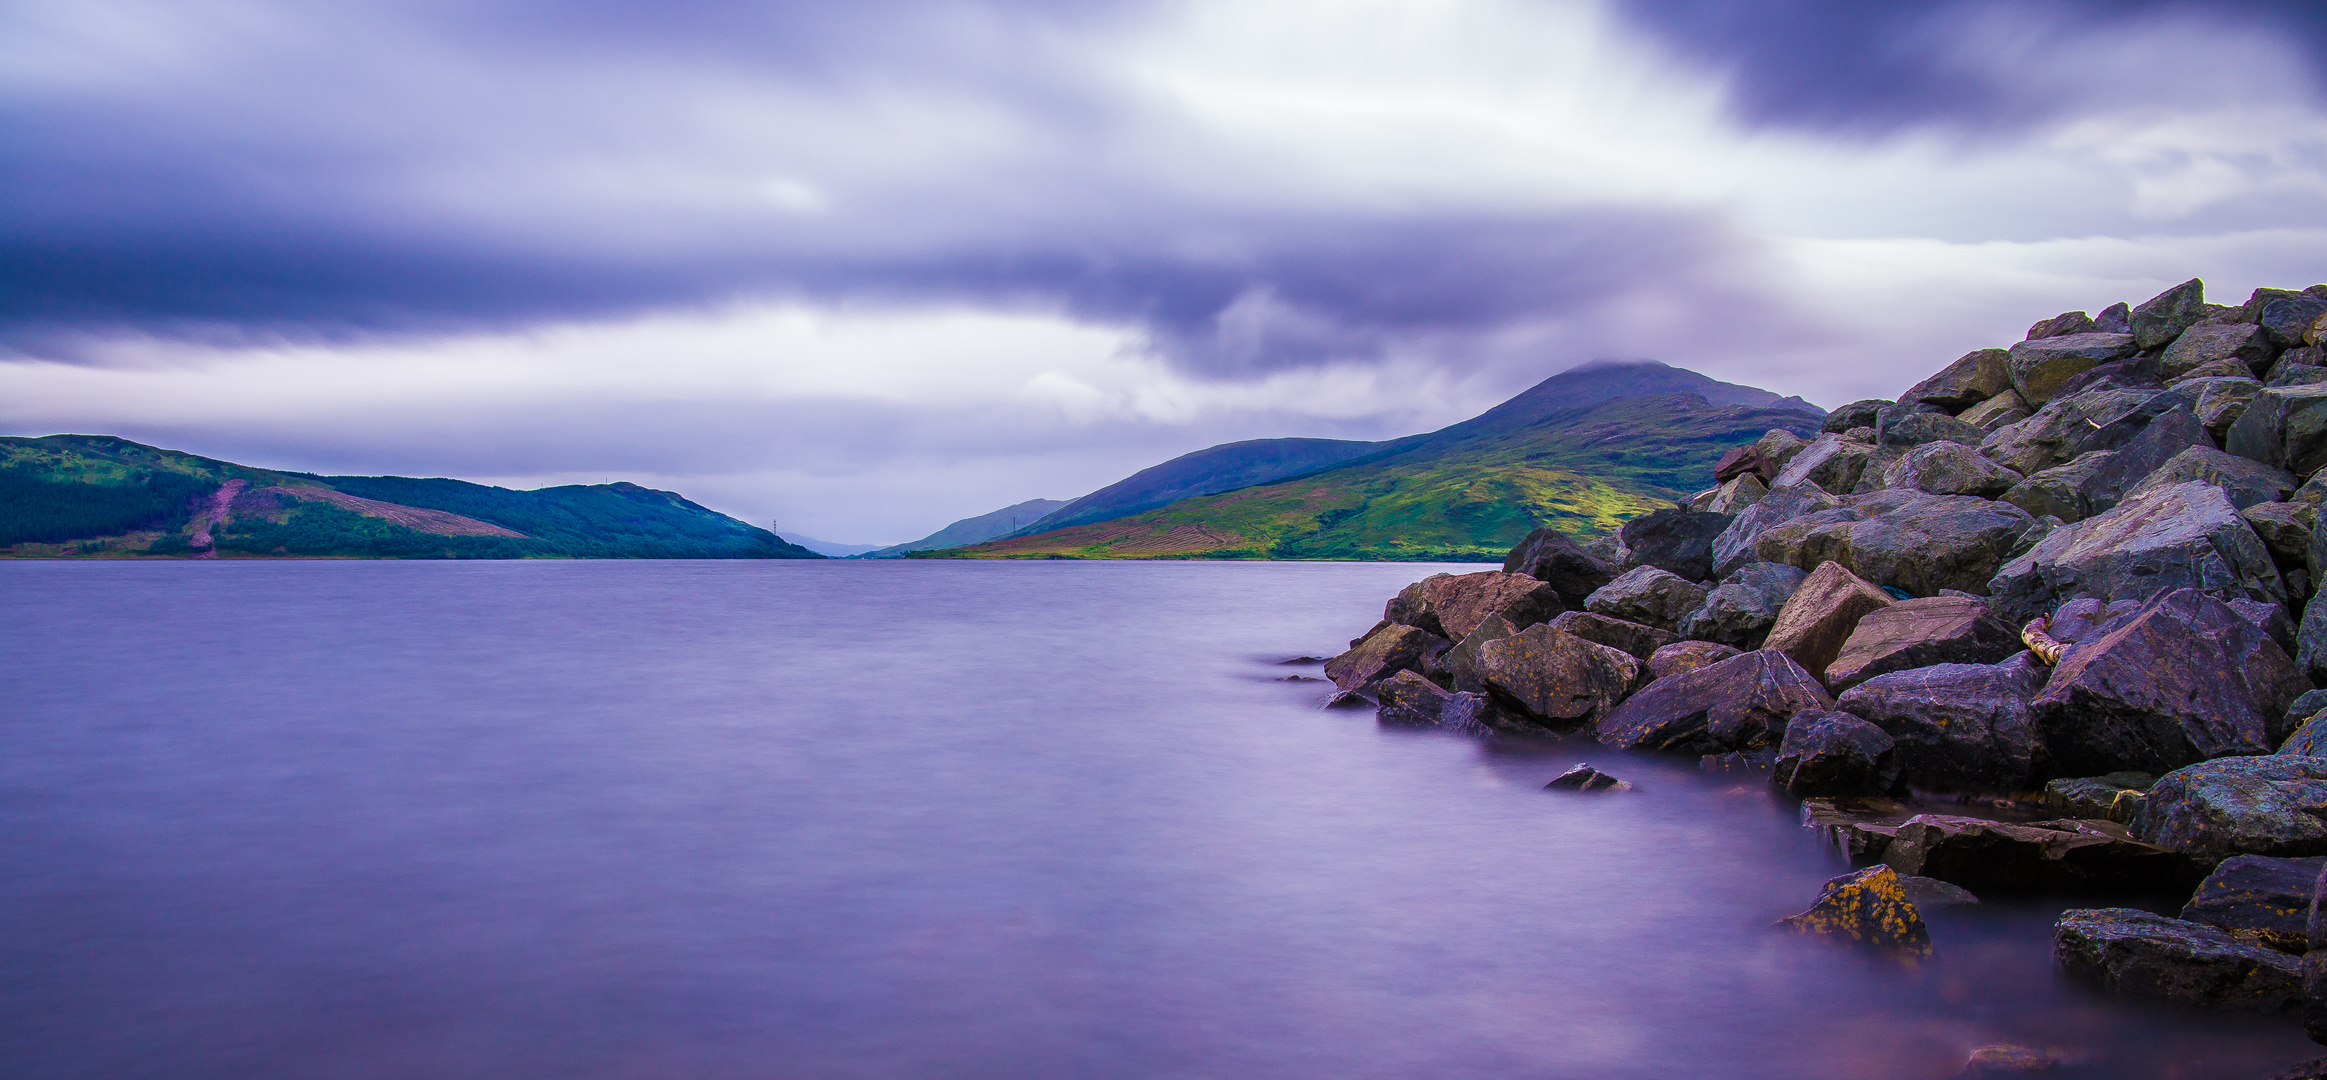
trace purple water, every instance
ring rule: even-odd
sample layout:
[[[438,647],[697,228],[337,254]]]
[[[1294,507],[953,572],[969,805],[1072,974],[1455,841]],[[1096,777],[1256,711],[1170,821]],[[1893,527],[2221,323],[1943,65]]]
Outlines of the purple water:
[[[1437,567],[1374,563],[0,563],[0,1058],[9,1077],[1285,1077],[1948,1077],[1975,1045],[2012,1040],[2084,1056],[2070,1076],[2251,1078],[2314,1051],[2290,1021],[2194,1016],[2117,1004],[2055,980],[2046,943],[2057,902],[1934,913],[1938,960],[1909,971],[1765,931],[1842,868],[1766,793],[1584,745],[1490,748],[1453,736],[1380,730],[1367,712],[1319,711],[1320,682],[1281,682],[1283,657],[1330,653],[1374,621],[1386,596]],[[1638,795],[1586,798],[1540,792],[1542,781],[1580,759],[1640,782]]]

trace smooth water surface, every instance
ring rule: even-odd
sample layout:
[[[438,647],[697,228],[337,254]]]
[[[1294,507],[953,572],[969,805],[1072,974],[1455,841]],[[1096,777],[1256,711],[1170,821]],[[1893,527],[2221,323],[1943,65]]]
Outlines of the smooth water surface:
[[[1979,1044],[2013,1040],[2084,1056],[2094,1077],[2250,1077],[2308,1054],[2292,1023],[2143,1011],[2059,983],[2049,969],[2050,904],[1935,914],[1938,961],[1907,971],[1766,931],[1842,868],[1766,792],[1581,744],[1492,748],[1450,735],[1381,730],[1367,712],[1321,711],[1316,669],[1277,661],[1338,651],[1400,586],[1438,568],[1377,564],[915,563],[0,563],[0,1059],[10,1077],[1208,1077],[1947,1077]],[[1637,795],[1591,798],[1541,792],[1543,780],[1585,758],[1642,784]]]

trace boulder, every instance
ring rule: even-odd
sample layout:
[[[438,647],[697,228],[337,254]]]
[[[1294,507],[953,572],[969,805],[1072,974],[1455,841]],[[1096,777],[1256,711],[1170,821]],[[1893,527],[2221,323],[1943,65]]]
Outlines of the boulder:
[[[1783,562],[1810,570],[1831,560],[1874,584],[1898,587],[1913,595],[1934,595],[1947,588],[1976,593],[1986,590],[1993,575],[2046,529],[2044,525],[2018,506],[1971,497],[1935,495],[1907,489],[1892,489],[1851,497],[1840,507],[1804,516],[1766,530],[1756,539],[1755,550],[1763,561]]]
[[[1774,428],[1767,431],[1753,444],[1753,449],[1775,470],[1780,471],[1807,445],[1809,441],[1787,430]],[[1775,471],[1764,477],[1765,482],[1774,482]]]
[[[2225,757],[2190,765],[2161,776],[2151,788],[2132,827],[2135,834],[2147,842],[2175,850],[2207,868],[2238,854],[2290,857],[2327,856],[2327,758],[2294,754],[2253,757]]]
[[[2218,487],[2192,481],[2137,492],[2107,513],[2056,529],[1998,570],[1986,587],[1998,615],[2016,624],[2038,616],[2065,599],[2088,596],[2104,600],[2144,599],[2164,589],[2194,587],[2221,598],[2243,597],[2277,603],[2286,600],[2285,588],[2266,548]]]
[[[1877,429],[1877,444],[1882,447],[1911,448],[1943,441],[1960,443],[1970,447],[1977,447],[1987,435],[1985,430],[1973,424],[1944,413],[1920,412],[1892,417],[1886,411],[1886,423]]]
[[[2022,481],[2020,475],[1998,465],[1962,441],[1938,441],[1915,446],[1883,470],[1881,486],[1885,488],[1907,488],[1940,495],[1967,495],[1993,499]]]
[[[2314,348],[2327,348],[2327,313],[2323,313],[2320,317],[2314,320],[2308,329],[2304,332],[2303,339],[2306,346]]]
[[[1814,675],[1825,671],[1864,615],[1897,602],[1893,598],[1836,561],[1819,564],[1791,594],[1774,621],[1763,647],[1784,653]]]
[[[1884,399],[1865,399],[1845,404],[1828,413],[1820,428],[1823,433],[1838,434],[1860,427],[1872,427],[1881,407],[1895,403]]]
[[[2117,451],[2096,450],[2085,453],[2068,463],[2032,473],[1999,496],[2002,501],[2018,506],[2037,517],[2052,516],[2067,522],[2078,522],[2099,512],[2091,503],[2087,492],[2100,486],[2100,478]]]
[[[1453,646],[1443,638],[1412,626],[1392,623],[1381,626],[1363,638],[1350,650],[1327,661],[1324,672],[1340,690],[1359,690],[1403,670],[1422,672],[1427,661]]]
[[[2327,601],[2315,596],[2305,607],[2302,621],[2298,629],[2296,659],[2298,668],[2316,682],[2327,682]],[[2327,546],[2327,541],[2315,533],[2312,550],[2313,562],[2319,561],[2322,546]],[[2322,592],[2319,596],[2327,596],[2327,592]]]
[[[2181,912],[2180,918],[2230,931],[2234,936],[2294,955],[2309,951],[2308,922],[2311,901],[2327,865],[2327,858],[2280,858],[2245,855],[2227,858],[2203,881]]]
[[[2005,349],[1988,348],[1969,352],[1938,373],[1917,384],[1902,395],[1899,402],[1934,405],[1953,415],[2012,390],[2009,364],[2010,354]]]
[[[1681,508],[1667,508],[1627,521],[1619,531],[1619,540],[1625,553],[1624,566],[1627,570],[1648,565],[1672,573],[1692,582],[1712,578],[1712,542],[1732,521],[1728,514],[1692,512]]]
[[[2061,817],[2104,820],[2130,826],[2145,801],[2146,790],[2155,780],[2150,774],[2127,771],[2100,777],[2073,778],[2053,780],[2046,785],[2043,802],[2046,808]]]
[[[2026,340],[2035,340],[2072,334],[2094,332],[2099,329],[2097,324],[2085,311],[2079,310],[2064,313],[2033,324],[2026,335]]]
[[[2130,320],[2135,344],[2142,349],[2152,349],[2168,345],[2207,315],[2203,281],[2192,278],[2131,309]]]
[[[2276,643],[2287,656],[2295,656],[2298,645],[2296,628],[2283,605],[2243,599],[2233,599],[2226,602],[2230,608]]]
[[[1586,598],[1585,607],[1590,612],[1671,631],[1686,616],[1702,604],[1709,591],[1695,582],[1652,565],[1643,565],[1632,568]]]
[[[1617,793],[1634,790],[1635,786],[1628,782],[1597,770],[1584,763],[1579,763],[1545,784],[1544,790],[1563,791],[1586,794]]]
[[[1941,664],[1995,664],[2022,650],[2017,629],[1993,616],[1982,602],[1968,597],[1936,596],[1911,599],[1869,611],[1863,616],[1823,674],[1826,684],[1837,693],[1878,675]]]
[[[2047,630],[2055,640],[2073,646],[2096,641],[2130,621],[2142,611],[2147,598],[2136,600],[2105,601],[2095,598],[2079,598],[2062,603],[2048,620]]]
[[[1793,933],[1827,937],[1888,955],[1914,959],[1927,958],[1933,954],[1929,930],[1914,902],[1908,897],[1899,876],[1889,868],[1877,865],[1829,880],[1810,909],[1781,921],[1778,926]]]
[[[1435,583],[1453,576],[1449,574],[1435,574],[1407,586],[1385,604],[1383,623],[1410,626],[1444,638],[1446,633],[1428,599],[1430,587]]]
[[[2130,333],[2132,328],[2130,312],[2130,306],[2124,302],[2119,302],[2103,310],[2095,319],[2095,327],[2099,332],[2116,333]]]
[[[1384,725],[1410,727],[1438,727],[1450,720],[1458,730],[1484,729],[1477,714],[1484,699],[1478,695],[1451,693],[1413,671],[1400,671],[1375,683],[1372,688],[1378,703],[1377,719]]]
[[[2327,718],[2323,718],[2322,714],[2315,713],[2301,719],[2293,732],[2285,739],[2274,753],[2280,755],[2298,755],[2327,757]]]
[[[1754,475],[1765,483],[1775,477],[1779,466],[1764,457],[1757,443],[1734,448],[1719,459],[1715,466],[1714,479],[1717,484],[1725,484],[1739,476]]]
[[[2033,412],[2015,390],[2008,390],[1964,410],[1958,417],[1986,433],[2027,418]]]
[[[2143,430],[2119,446],[2094,474],[2084,493],[2093,513],[2104,512],[2120,503],[2125,495],[2185,451],[2196,448],[2219,453],[2194,411],[2180,406],[2158,414]]]
[[[1422,583],[1422,603],[1432,613],[1443,637],[1460,641],[1490,618],[1500,617],[1522,630],[1559,614],[1566,609],[1555,587],[1528,575],[1491,571],[1460,575],[1435,575]]]
[[[2262,320],[2265,306],[2274,301],[2288,299],[2303,299],[2308,295],[2302,290],[2289,290],[2265,287],[2256,289],[2250,294],[2250,298],[2235,314],[2225,321],[2234,321],[2259,324]]]
[[[2192,378],[2176,384],[2174,390],[2192,399],[2194,410],[2203,426],[2218,443],[2225,438],[2229,429],[2243,414],[2264,387],[2258,380],[2242,377],[2222,377],[2218,378]]]
[[[2098,390],[2065,395],[2047,405],[2025,420],[1990,431],[1981,444],[1982,454],[2024,476],[2061,464],[2093,450],[2114,449],[2137,437],[2159,415],[2192,404],[2181,390],[2131,388]]]
[[[2177,388],[2188,382],[2213,378],[2257,378],[2253,369],[2241,361],[2230,357],[2203,363],[2181,374],[2164,379],[2165,386]]]
[[[1651,626],[1590,612],[1567,612],[1547,624],[1553,628],[1626,653],[1644,661],[1660,649],[1675,642],[1676,636],[1671,632]]]
[[[2278,367],[2296,365],[2327,368],[2327,349],[2316,346],[2289,349],[2282,353],[2266,377],[2275,378],[2278,373]]]
[[[1808,709],[1833,709],[1834,703],[1815,679],[1784,654],[1767,648],[1657,680],[1631,696],[1599,722],[1597,738],[1615,748],[1680,753],[1695,756],[1774,747],[1781,741],[1789,718]]]
[[[2323,470],[2310,478],[2289,497],[2289,502],[2305,512],[2305,524],[2315,530],[2318,511],[2322,505],[2327,505],[2327,470]]]
[[[2264,387],[2229,429],[2223,447],[2233,454],[2287,470],[2306,477],[2327,463],[2327,385]]]
[[[1728,527],[1713,541],[1714,573],[1723,579],[1748,563],[1757,561],[1755,547],[1761,535],[1769,529],[1800,517],[1841,506],[1840,500],[1814,484],[1806,483],[1773,487],[1764,498],[1735,516]]]
[[[1791,717],[1779,746],[1774,781],[1795,797],[1830,796],[1877,796],[1889,794],[1897,787],[1900,775],[1892,737],[1878,727],[1846,712],[1806,711]]]
[[[1840,435],[1828,434],[1814,440],[1792,459],[1771,485],[1772,489],[1812,485],[1832,494],[1848,494],[1857,483],[1868,459],[1876,448],[1870,443],[1855,441]]]
[[[1800,809],[1802,825],[1853,863],[1860,864],[1880,860],[1895,836],[1897,830],[1911,815],[1903,804],[1887,798],[1869,797],[1814,797],[1803,800]]]
[[[2031,708],[2055,770],[2066,775],[2095,775],[2128,769],[2158,773],[2224,754],[2267,754],[2285,735],[2284,711],[2296,696],[2312,688],[2280,646],[2260,629],[2218,599],[2186,586],[2151,599],[2128,621],[2065,655]]]
[[[1521,629],[1499,615],[1487,619],[1444,654],[1440,662],[1447,674],[1450,688],[1455,691],[1479,693],[1486,690],[1485,682],[1478,668],[1478,653],[1487,643],[1516,635]]]
[[[2327,299],[2303,295],[2267,300],[2263,306],[2256,321],[2274,345],[2290,348],[2314,343],[2306,342],[2305,335],[2316,322],[2327,315]]]
[[[1701,509],[1705,516],[1729,516],[1750,507],[1767,494],[1767,488],[1757,473],[1743,473],[1723,483]],[[1706,548],[1710,552],[1710,542]]]
[[[2129,357],[2140,350],[2134,335],[2090,332],[2025,341],[2011,347],[2009,365],[2014,389],[2029,403],[2040,406],[2049,401],[2071,377],[2098,365]]]
[[[2307,386],[2327,383],[2327,364],[2307,362],[2320,357],[2296,358],[2293,350],[2272,369],[2264,388]],[[2301,350],[2309,353],[2316,350]]]
[[[1716,642],[1748,649],[1758,648],[1793,592],[1808,576],[1802,569],[1783,564],[1758,562],[1747,564],[1725,578],[1702,603],[1680,622],[1677,631],[1682,638]]]
[[[2029,702],[2043,686],[2045,671],[2025,656],[2003,664],[1941,664],[1877,675],[1842,692],[1836,706],[1879,727],[1893,738],[1902,776],[1909,783],[1935,789],[1988,792],[2023,791],[2042,768],[2046,751]]]
[[[1555,731],[1591,724],[1621,702],[1636,680],[1642,664],[1634,656],[1540,624],[1509,638],[1488,642],[1480,648],[1477,667],[1482,679],[1496,700],[1511,706],[1532,722]]]
[[[1939,878],[1983,895],[2162,889],[2178,884],[2185,889],[2193,876],[2187,863],[2171,851],[2134,839],[2123,826],[2111,822],[2077,819],[2012,823],[1960,816],[1919,814],[1899,825],[1882,858],[1899,873]]]
[[[1699,764],[1700,770],[1710,775],[1766,781],[1775,768],[1776,749],[1766,747],[1762,749],[1701,756]]]
[[[2191,327],[2166,348],[2160,362],[2161,371],[2170,379],[2216,361],[2231,360],[2245,368],[2235,374],[2259,375],[2278,352],[2260,326],[2241,323],[2209,323]]]
[[[2240,509],[2241,516],[2256,533],[2274,560],[2282,569],[2304,567],[2314,537],[2309,524],[2305,522],[2301,507],[2289,502],[2257,502]]]
[[[1586,597],[1613,579],[1618,571],[1588,552],[1565,534],[1549,528],[1540,528],[1533,531],[1509,552],[1503,572],[1527,575],[1550,585],[1557,591],[1566,607],[1580,607]]]
[[[1742,649],[1710,641],[1680,641],[1656,649],[1647,662],[1651,680],[1659,680],[1684,672],[1696,670],[1741,654]]]
[[[2055,964],[2065,972],[2123,996],[2208,1011],[2244,1011],[2278,1014],[2293,1013],[2301,1003],[2301,966],[2295,957],[2243,941],[2218,928],[2128,908],[2066,910],[2054,926]]]
[[[2193,445],[2182,451],[2155,468],[2132,489],[2140,491],[2191,481],[2207,483],[2223,490],[2233,506],[2241,510],[2260,504],[2283,501],[2297,486],[2295,478],[2286,471],[2202,445]]]

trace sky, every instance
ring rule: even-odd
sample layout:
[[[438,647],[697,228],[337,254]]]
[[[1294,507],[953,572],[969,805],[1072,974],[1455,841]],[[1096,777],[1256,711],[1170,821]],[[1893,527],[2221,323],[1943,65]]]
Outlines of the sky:
[[[1384,439],[1462,420],[1564,368],[1597,359],[1652,358],[1827,405],[1894,394],[1972,348],[2009,344],[2050,314],[2142,299],[2196,275],[2217,302],[2327,280],[2327,4],[2066,0],[1868,4],[1860,0],[1517,0],[855,3],[158,0],[3,1],[0,27],[0,434],[104,433],[255,465],[329,473],[446,475],[520,487],[620,479],[671,490],[755,523],[844,542],[892,543],[1028,498],[1069,499],[1184,451],[1273,435]]]

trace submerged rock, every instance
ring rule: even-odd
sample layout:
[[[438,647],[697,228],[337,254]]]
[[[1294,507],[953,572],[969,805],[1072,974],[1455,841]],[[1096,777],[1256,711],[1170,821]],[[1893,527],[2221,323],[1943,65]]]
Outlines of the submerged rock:
[[[1875,866],[1829,880],[1811,909],[1780,921],[1779,926],[1794,933],[1830,937],[1853,945],[1907,958],[1920,959],[1932,956],[1932,945],[1927,925],[1896,874],[1889,867]]]
[[[2132,830],[2145,841],[2183,853],[2201,866],[2212,866],[2232,856],[2246,854],[2287,857],[2327,856],[2327,758],[2299,755],[2274,755],[2255,757],[2230,757],[2201,762],[2165,774],[2150,788],[2143,809],[2136,818]]]
[[[1599,771],[1583,763],[1579,763],[1544,785],[1544,790],[1568,791],[1578,793],[1617,793],[1634,790],[1635,785]]]
[[[1616,748],[1703,755],[1777,746],[1791,717],[1808,709],[1834,709],[1834,702],[1815,679],[1782,653],[1767,648],[1654,681],[1616,707],[1598,725],[1598,741]]]
[[[2055,961],[2062,970],[2122,996],[2209,1011],[2249,1011],[2276,1014],[2292,1013],[2301,1003],[2301,966],[2295,958],[2268,948],[2243,942],[2221,929],[2132,909],[2107,908],[2067,910],[2054,926]]]
[[[2292,954],[2303,954],[2309,950],[2308,923],[2312,899],[2327,865],[2327,858],[2278,858],[2246,855],[2227,858],[2203,881],[2181,912],[2181,919],[2230,931],[2234,936]]]

